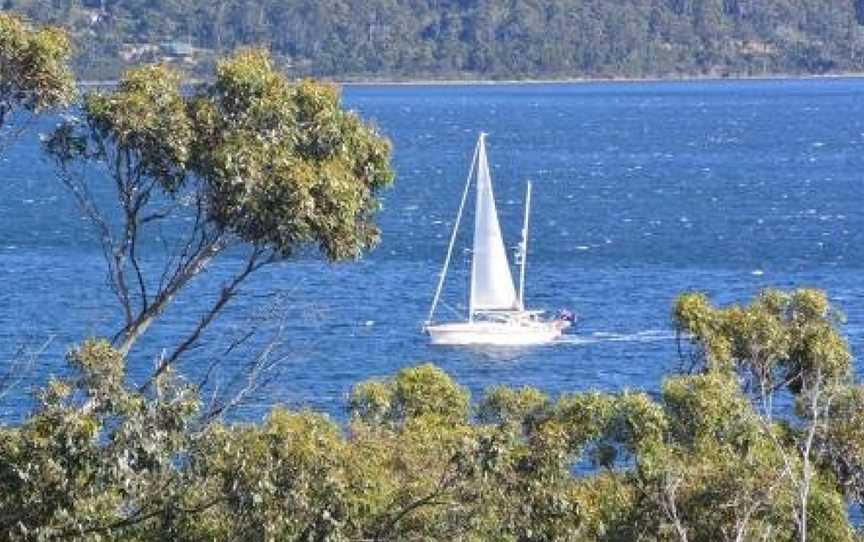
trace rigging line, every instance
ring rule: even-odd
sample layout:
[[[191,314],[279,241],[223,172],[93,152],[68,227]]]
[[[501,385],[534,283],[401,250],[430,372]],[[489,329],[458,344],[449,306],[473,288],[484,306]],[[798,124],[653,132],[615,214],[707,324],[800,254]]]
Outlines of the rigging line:
[[[521,310],[525,309],[524,301],[526,274],[527,259],[528,253],[528,236],[529,220],[531,200],[531,191],[532,185],[529,179],[526,186],[524,217],[522,232],[522,239],[519,245],[520,269],[520,275],[518,301]]]
[[[442,306],[452,312],[455,316],[460,317],[463,315],[454,307],[445,302],[442,301],[441,304]]]
[[[471,181],[478,155],[482,138],[482,134],[475,146],[474,152],[462,196],[456,220],[452,231],[450,240],[442,271],[439,276],[439,280],[426,323],[431,323],[442,291],[445,278],[448,269],[462,216],[469,192]]]

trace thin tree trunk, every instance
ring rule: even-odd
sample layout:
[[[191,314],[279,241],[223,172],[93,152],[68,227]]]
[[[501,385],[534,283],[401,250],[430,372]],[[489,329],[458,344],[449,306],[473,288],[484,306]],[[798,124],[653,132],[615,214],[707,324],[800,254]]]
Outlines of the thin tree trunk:
[[[241,283],[259,268],[275,260],[272,256],[262,261],[258,261],[263,252],[257,247],[249,258],[243,269],[226,285],[222,288],[219,299],[201,319],[191,334],[168,356],[161,360],[156,369],[145,383],[138,390],[143,391],[184,353],[196,343],[206,328],[236,293]]]
[[[124,330],[117,348],[123,356],[127,356],[133,345],[147,330],[156,318],[161,315],[177,294],[188,282],[203,271],[211,261],[225,246],[221,235],[203,249],[153,301],[151,305],[136,318],[134,322]]]

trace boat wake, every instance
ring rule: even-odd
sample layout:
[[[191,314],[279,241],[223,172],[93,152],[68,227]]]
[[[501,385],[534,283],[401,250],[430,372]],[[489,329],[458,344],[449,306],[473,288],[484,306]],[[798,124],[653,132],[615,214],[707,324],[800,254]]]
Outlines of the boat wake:
[[[646,330],[630,334],[626,334],[607,332],[595,332],[590,335],[565,335],[555,340],[556,343],[573,344],[579,345],[612,342],[653,342],[674,340],[676,337],[673,332],[666,330]]]

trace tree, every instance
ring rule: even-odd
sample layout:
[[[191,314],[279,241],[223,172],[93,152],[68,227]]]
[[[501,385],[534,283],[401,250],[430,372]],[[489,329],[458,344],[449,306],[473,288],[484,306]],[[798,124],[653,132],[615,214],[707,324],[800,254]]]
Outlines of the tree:
[[[729,363],[703,367],[697,374],[673,375],[664,382],[661,394],[580,392],[553,399],[533,388],[492,388],[472,406],[469,392],[432,364],[406,368],[391,377],[359,383],[349,397],[349,422],[342,427],[324,415],[275,407],[262,423],[201,422],[197,392],[169,368],[155,380],[155,393],[142,393],[127,382],[124,356],[106,340],[88,340],[70,352],[71,375],[43,387],[36,412],[19,425],[0,429],[0,537],[14,541],[53,539],[90,540],[326,540],[336,542],[418,540],[501,540],[512,542],[641,540],[645,542],[788,541],[854,542],[843,494],[861,497],[863,393],[860,386],[843,385],[830,402],[806,400],[808,384],[799,389],[804,405],[817,406],[818,417],[799,409],[769,420]],[[723,329],[729,337],[751,335],[745,320],[737,319]],[[830,350],[816,349],[810,359],[816,367],[830,366]],[[825,312],[798,315],[813,324]],[[792,299],[801,293],[777,292],[777,299]],[[799,310],[825,305],[799,302]],[[765,301],[758,297],[746,310]]]
[[[147,397],[127,388],[125,381],[125,359],[104,340],[88,340],[71,351],[68,360],[74,371],[69,378],[53,380],[39,392],[37,410],[18,427],[0,427],[0,533],[4,540],[18,541],[56,539],[119,539],[129,531],[142,533],[140,540],[146,539],[146,526],[164,525],[170,516],[195,505],[180,500],[179,496],[188,478],[180,457],[191,448],[190,429],[199,404],[195,391],[170,374],[162,374],[154,384],[155,393]],[[160,539],[157,532],[151,540]]]
[[[824,460],[830,467],[844,491],[845,495],[859,504],[864,504],[864,386],[856,385],[842,389],[832,400],[826,418],[831,421],[824,432],[817,433],[816,437],[819,441],[815,445],[825,450]]]
[[[33,115],[52,108],[64,106],[71,101],[75,88],[73,77],[68,64],[72,53],[68,36],[64,31],[56,27],[33,28],[19,17],[11,13],[0,12],[0,153],[28,127]]]
[[[194,328],[159,360],[150,380],[157,377],[189,350],[247,279],[261,267],[283,259],[306,246],[317,246],[330,261],[358,257],[377,242],[379,232],[373,221],[378,205],[376,193],[392,181],[389,142],[355,115],[342,109],[336,88],[307,80],[295,85],[275,69],[267,53],[248,49],[220,62],[213,82],[184,95],[179,74],[166,66],[150,66],[129,71],[113,92],[88,94],[84,99],[81,119],[61,125],[45,145],[56,162],[60,175],[98,231],[108,265],[109,282],[125,317],[112,342],[124,356],[185,287],[226,250],[245,251],[245,261],[219,291],[219,295]],[[145,233],[164,224],[176,229],[178,240],[167,256],[154,266],[152,254],[142,255]],[[107,180],[114,189],[112,204],[119,215],[119,227],[113,226],[110,213],[101,213],[94,186]]]
[[[775,452],[782,461],[782,480],[795,493],[790,505],[795,525],[795,538],[803,542],[813,535],[809,519],[818,505],[812,502],[813,491],[822,499],[826,473],[818,468],[831,454],[833,400],[851,397],[852,358],[848,345],[837,329],[843,317],[830,304],[824,292],[813,290],[800,290],[790,293],[766,289],[748,306],[736,306],[720,309],[712,307],[704,295],[696,293],[682,295],[677,301],[673,313],[677,328],[697,345],[697,362],[706,373],[740,377],[755,403],[759,405],[764,434],[770,436]],[[798,418],[797,423],[788,425],[782,434],[773,421],[773,396],[780,391],[786,391],[794,397]],[[854,477],[853,469],[843,469],[842,462],[838,465],[841,484]],[[855,405],[847,401],[847,407]]]
[[[4,153],[6,148],[20,137],[31,124],[34,116],[49,109],[63,106],[71,101],[74,94],[74,81],[68,64],[71,53],[70,43],[67,34],[61,29],[54,27],[33,28],[21,18],[12,13],[0,12],[0,158]],[[22,373],[27,371],[32,357],[21,350],[0,374],[0,395],[4,394],[15,384]]]
[[[680,337],[686,337],[695,350],[691,359],[692,369],[705,371],[734,372],[743,379],[745,389],[758,402],[763,416],[770,421],[773,415],[773,396],[784,389],[798,395],[806,387],[812,387],[814,379],[824,378],[837,383],[847,382],[851,375],[851,356],[847,344],[837,328],[842,321],[842,314],[831,306],[824,292],[804,289],[789,293],[770,289],[764,291],[748,306],[713,307],[707,297],[700,293],[684,293],[676,301],[673,311],[673,320]]]

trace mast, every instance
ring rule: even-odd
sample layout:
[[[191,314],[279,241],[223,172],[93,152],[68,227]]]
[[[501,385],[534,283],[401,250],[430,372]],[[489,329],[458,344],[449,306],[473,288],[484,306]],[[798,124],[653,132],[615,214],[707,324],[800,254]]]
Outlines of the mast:
[[[455,242],[466,202],[473,174],[484,135],[482,132],[477,144],[476,144],[461,200],[455,223],[451,235],[442,271],[439,275],[439,279],[431,307],[427,319],[427,324],[431,323],[438,303],[439,302],[447,272],[450,263]],[[469,319],[471,318],[469,312]]]
[[[519,298],[519,305],[522,311],[525,308],[524,299],[527,253],[529,219],[530,209],[531,190],[532,186],[529,179],[526,187],[525,206],[525,210],[522,233],[522,239],[519,247],[520,253],[520,261]]]
[[[476,246],[472,249],[471,258],[471,265],[469,295],[469,302],[468,321],[473,323],[474,317],[474,295],[476,280]],[[479,162],[481,154],[484,160],[486,155],[485,146],[485,139],[486,133],[480,131],[477,145],[478,151],[477,163],[478,175],[479,178],[481,165]],[[477,187],[477,195],[475,203],[475,225],[474,240],[476,245],[476,238],[478,225],[477,221],[480,215],[479,210],[481,203],[481,186],[478,178]]]
[[[474,268],[477,256],[474,246],[471,252],[471,281],[468,287],[468,322],[474,322],[474,291],[475,277]],[[480,177],[480,158],[481,152],[485,160],[486,154],[486,132],[480,132],[480,137],[477,138],[477,176]],[[479,216],[478,209],[474,209],[474,236],[477,237],[477,217]],[[480,182],[478,178],[477,185],[477,198],[474,204],[479,208],[480,204]]]

